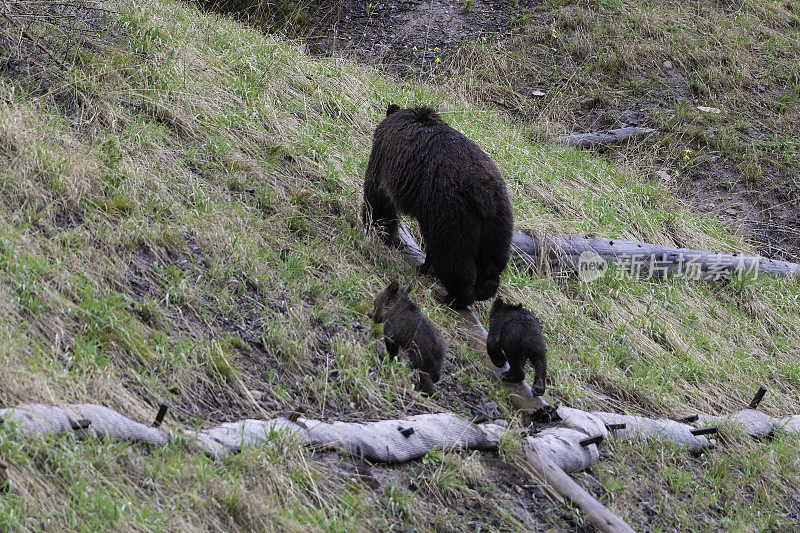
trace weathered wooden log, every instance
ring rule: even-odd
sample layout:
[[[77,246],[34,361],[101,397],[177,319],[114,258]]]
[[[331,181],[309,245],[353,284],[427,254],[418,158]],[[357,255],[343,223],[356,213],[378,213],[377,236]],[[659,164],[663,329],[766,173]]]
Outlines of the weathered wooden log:
[[[634,138],[650,134],[656,131],[656,129],[630,126],[617,129],[564,136],[559,137],[555,140],[559,143],[580,148],[602,148],[607,146]]]
[[[538,453],[531,447],[525,447],[524,450],[527,461],[549,486],[556,490],[558,494],[568,500],[585,514],[600,531],[611,533],[630,532],[634,531],[630,526],[598,501],[560,468],[544,455]]]
[[[800,274],[800,264],[768,259],[758,256],[663,246],[641,242],[575,235],[556,234],[538,237],[516,230],[513,235],[512,252],[515,259],[524,264],[560,271],[574,272],[587,281],[601,277],[612,262],[631,275],[645,278],[662,277],[670,273],[682,275],[691,279],[718,280],[744,274],[755,276],[763,274],[792,276]]]

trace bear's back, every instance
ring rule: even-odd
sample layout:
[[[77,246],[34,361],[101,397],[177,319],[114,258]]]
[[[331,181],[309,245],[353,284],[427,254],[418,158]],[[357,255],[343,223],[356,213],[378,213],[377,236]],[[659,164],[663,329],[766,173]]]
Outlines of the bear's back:
[[[460,132],[450,126],[432,109],[424,107],[396,110],[385,118],[376,128],[374,140],[375,146],[381,153],[381,168],[378,174],[382,187],[403,211],[419,215],[415,207],[424,204],[426,212],[442,210],[455,215],[452,206],[456,205],[470,213],[470,218],[478,217],[485,219],[510,216],[505,212],[509,203],[504,181],[497,167],[489,157],[476,143]]]

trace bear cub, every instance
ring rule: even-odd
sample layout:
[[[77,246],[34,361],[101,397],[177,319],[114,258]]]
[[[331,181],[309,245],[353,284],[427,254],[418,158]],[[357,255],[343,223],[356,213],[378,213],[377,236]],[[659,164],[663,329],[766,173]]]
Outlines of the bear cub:
[[[393,282],[375,298],[373,307],[367,315],[376,323],[384,323],[384,339],[387,351],[392,356],[396,356],[401,349],[407,352],[413,368],[420,371],[419,389],[428,394],[433,394],[433,384],[439,381],[443,363],[448,351],[448,347],[445,338],[435,325],[426,317],[409,297],[408,291],[400,288],[397,281]]]
[[[424,273],[431,270],[447,291],[445,302],[456,307],[465,307],[477,300],[486,300],[494,296],[499,285],[499,278],[509,260],[513,226],[513,214],[504,179],[496,165],[477,144],[450,126],[432,109],[425,107],[403,109],[391,104],[384,120],[376,127],[371,152],[365,173],[362,219],[365,225],[371,225],[381,229],[386,243],[394,242],[397,234],[400,213],[408,214],[417,219],[425,245],[426,259],[420,270]]]
[[[492,305],[489,318],[489,328],[487,340],[487,352],[495,366],[502,367],[508,361],[510,368],[503,376],[504,380],[514,383],[522,382],[525,376],[524,367],[526,360],[530,361],[535,371],[533,390],[540,395],[544,393],[547,366],[546,357],[547,349],[542,333],[542,326],[537,317],[522,306],[504,303],[499,296]]]

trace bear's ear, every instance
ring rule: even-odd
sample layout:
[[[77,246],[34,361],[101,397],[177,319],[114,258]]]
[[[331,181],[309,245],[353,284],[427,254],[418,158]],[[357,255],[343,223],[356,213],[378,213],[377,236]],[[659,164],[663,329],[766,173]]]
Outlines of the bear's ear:
[[[399,286],[398,282],[396,280],[392,282],[391,283],[387,289],[389,295],[392,296],[396,294],[398,292]]]
[[[399,106],[395,104],[391,104],[388,108],[386,114],[387,117],[399,110],[401,110]]]

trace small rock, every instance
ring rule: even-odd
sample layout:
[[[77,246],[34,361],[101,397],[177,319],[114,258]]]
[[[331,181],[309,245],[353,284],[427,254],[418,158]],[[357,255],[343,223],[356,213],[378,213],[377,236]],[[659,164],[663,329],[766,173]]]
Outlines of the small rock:
[[[263,392],[259,391],[252,390],[250,392],[254,400],[259,401],[261,401],[264,397],[264,396]]]
[[[527,491],[520,486],[515,484],[514,489],[518,494],[522,495],[526,495],[528,494]]]
[[[664,170],[660,170],[656,172],[657,176],[664,181],[668,181],[670,180],[670,176],[668,172]]]
[[[665,60],[662,65],[666,70],[670,70],[673,69],[673,65],[671,61],[667,60]]]
[[[701,111],[701,112],[715,114],[721,114],[721,110],[717,108],[713,107],[701,106],[697,106],[697,109]]]
[[[725,212],[726,214],[734,216],[738,214],[738,210],[734,208],[728,208],[730,209],[726,209]]]
[[[539,97],[543,97],[546,96],[546,93],[542,91],[537,89],[530,92],[531,96]]]
[[[267,410],[273,410],[273,411],[278,409],[278,406],[276,402],[272,401],[262,401],[260,403],[263,408]]]

